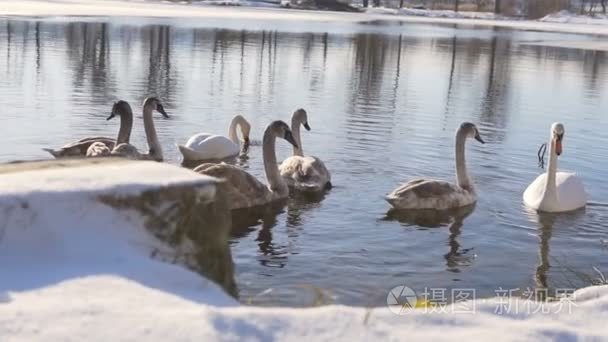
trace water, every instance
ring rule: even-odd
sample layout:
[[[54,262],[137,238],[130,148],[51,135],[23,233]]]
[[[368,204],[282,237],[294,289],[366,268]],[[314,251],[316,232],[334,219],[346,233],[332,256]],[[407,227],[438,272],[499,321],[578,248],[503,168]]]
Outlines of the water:
[[[593,266],[608,273],[608,184],[603,181],[608,167],[608,62],[606,52],[555,47],[553,42],[598,42],[599,37],[419,24],[392,25],[380,23],[321,23],[307,27],[247,21],[238,28],[216,28],[222,23],[163,19],[159,26],[146,19],[92,22],[72,21],[0,20],[0,55],[2,110],[0,161],[47,158],[41,147],[57,147],[82,136],[116,135],[119,123],[105,120],[113,101],[124,98],[139,112],[142,99],[151,94],[159,95],[172,120],[156,119],[167,162],[179,164],[181,158],[175,146],[198,131],[225,133],[232,115],[242,113],[252,122],[254,139],[260,140],[264,127],[274,119],[288,120],[297,107],[307,108],[312,131],[303,133],[304,150],[321,158],[332,172],[335,188],[320,199],[291,198],[285,207],[258,220],[235,223],[232,245],[241,299],[245,303],[304,306],[331,302],[367,306],[383,305],[391,287],[404,284],[420,292],[427,288],[448,288],[469,288],[474,288],[478,297],[494,296],[496,289],[559,288],[585,285],[596,276]],[[480,199],[472,212],[438,222],[437,218],[387,217],[388,204],[381,197],[403,182],[418,176],[454,179],[453,133],[463,120],[476,122],[487,144],[467,143],[468,166],[478,189]],[[522,207],[522,191],[541,171],[537,166],[536,148],[548,139],[550,123],[560,120],[567,126],[560,168],[579,172],[593,201],[585,210],[566,215],[540,216]],[[246,167],[256,176],[263,177],[260,146],[253,146]],[[139,113],[131,142],[145,150],[145,139]],[[287,142],[279,141],[279,161],[290,154]]]

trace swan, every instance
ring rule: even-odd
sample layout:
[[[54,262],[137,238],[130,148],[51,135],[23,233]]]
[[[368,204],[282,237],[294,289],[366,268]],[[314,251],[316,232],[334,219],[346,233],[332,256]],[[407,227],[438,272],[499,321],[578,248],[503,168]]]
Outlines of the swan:
[[[43,148],[43,150],[48,152],[56,158],[93,156],[97,156],[108,155],[115,145],[122,143],[128,143],[130,138],[133,122],[133,116],[131,108],[125,101],[117,101],[113,106],[111,115],[106,120],[110,120],[116,116],[120,116],[120,127],[117,139],[102,137],[88,137],[66,145],[58,149]],[[89,149],[91,150],[89,154]]]
[[[266,129],[263,138],[263,150],[264,166],[268,185],[264,184],[250,174],[238,167],[224,163],[217,164],[211,163],[205,163],[195,168],[193,171],[206,175],[225,180],[218,185],[220,191],[224,193],[230,210],[256,207],[269,204],[275,201],[287,198],[289,194],[289,188],[279,173],[277,165],[275,148],[276,136],[286,140],[294,146],[298,146],[291,131],[286,123],[282,121],[273,121]]]
[[[177,145],[184,158],[185,162],[189,161],[206,160],[221,160],[236,157],[241,152],[239,138],[238,140],[236,128],[239,127],[244,140],[242,151],[243,154],[247,152],[249,147],[250,142],[249,137],[251,126],[247,120],[242,115],[236,115],[231,122],[228,134],[229,138],[224,136],[205,133],[196,134],[189,138],[185,145]]]
[[[465,163],[465,142],[467,138],[473,138],[483,144],[485,143],[481,137],[477,128],[473,123],[466,122],[461,124],[456,133],[455,138],[455,150],[456,172],[457,184],[453,184],[448,182],[435,180],[417,179],[402,185],[386,196],[386,200],[396,209],[428,209],[443,210],[461,207],[470,205],[476,202],[476,192],[472,181],[468,175]]]
[[[319,158],[311,156],[304,156],[300,134],[300,126],[303,125],[305,129],[309,131],[310,127],[308,123],[307,112],[303,109],[298,109],[292,114],[291,128],[294,138],[298,146],[293,146],[293,155],[282,162],[279,168],[280,174],[285,180],[289,187],[299,191],[318,192],[331,188],[331,176],[324,164]]]
[[[86,157],[98,157],[111,155],[111,150],[117,145],[125,143],[129,143],[133,122],[133,115],[131,107],[126,101],[120,100],[114,104],[110,115],[106,120],[110,120],[117,116],[119,116],[121,120],[118,136],[115,142],[108,144],[107,142],[99,141],[93,142],[88,148],[86,152]]]
[[[539,211],[546,212],[561,212],[570,211],[584,207],[587,201],[587,194],[582,182],[575,173],[561,172],[557,172],[558,157],[562,152],[562,142],[565,131],[563,123],[554,123],[551,127],[550,154],[549,158],[548,171],[540,175],[528,186],[523,195],[523,199],[526,206]]]
[[[158,139],[153,120],[153,112],[157,111],[163,115],[166,119],[170,118],[164,109],[159,99],[155,97],[149,97],[144,100],[143,107],[143,118],[145,131],[149,149],[149,153],[140,153],[136,147],[128,143],[122,143],[114,147],[109,155],[131,159],[142,160],[154,160],[159,162],[163,162],[163,155],[161,146]]]

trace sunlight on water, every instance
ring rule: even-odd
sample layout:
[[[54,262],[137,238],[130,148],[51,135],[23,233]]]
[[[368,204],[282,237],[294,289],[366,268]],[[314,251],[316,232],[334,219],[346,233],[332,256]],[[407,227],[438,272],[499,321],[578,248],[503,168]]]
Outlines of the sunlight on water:
[[[307,33],[287,32],[277,30],[255,31],[255,20],[247,30],[215,29],[182,22],[160,26],[142,23],[5,21],[0,21],[0,90],[3,95],[0,161],[47,158],[41,147],[57,147],[81,137],[101,135],[115,136],[119,124],[105,121],[114,100],[128,100],[136,112],[132,142],[143,150],[146,142],[141,123],[141,101],[148,95],[158,95],[172,118],[155,122],[167,161],[178,165],[181,156],[175,146],[197,132],[226,133],[233,114],[244,114],[252,123],[252,139],[260,141],[264,127],[275,118],[287,121],[295,108],[306,107],[312,131],[303,133],[304,150],[321,158],[331,171],[335,188],[320,199],[291,198],[286,206],[261,218],[236,217],[232,244],[242,301],[268,305],[309,305],[315,301],[365,305],[382,305],[390,288],[403,284],[422,292],[425,287],[475,288],[478,296],[492,296],[497,288],[583,286],[574,273],[593,274],[593,266],[607,272],[608,209],[598,204],[572,214],[540,217],[523,209],[521,193],[541,170],[537,167],[536,150],[548,139],[550,123],[560,120],[567,126],[561,168],[578,172],[585,182],[593,202],[608,203],[608,185],[603,181],[608,165],[608,60],[605,52],[544,46],[539,41],[595,39],[584,36],[408,24],[388,28],[349,24],[349,30]],[[381,197],[406,180],[420,176],[453,179],[453,133],[464,120],[477,123],[487,144],[468,143],[468,165],[480,194],[478,204],[453,218],[387,216],[389,206]],[[246,166],[255,176],[263,177],[261,147],[253,145]],[[279,144],[279,161],[289,155],[290,149],[282,140]]]

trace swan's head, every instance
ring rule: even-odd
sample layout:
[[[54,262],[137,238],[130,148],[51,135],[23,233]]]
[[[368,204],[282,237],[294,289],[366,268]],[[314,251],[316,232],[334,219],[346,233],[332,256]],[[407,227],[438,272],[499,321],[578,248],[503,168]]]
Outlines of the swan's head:
[[[236,115],[233,120],[238,123],[238,128],[239,126],[243,139],[244,142],[243,147],[243,152],[247,152],[249,148],[250,142],[250,138],[251,126],[249,122],[241,115]]]
[[[132,111],[130,106],[127,101],[120,100],[119,101],[114,103],[112,109],[111,113],[107,120],[110,120],[117,116],[127,115],[131,114],[132,116]]]
[[[285,122],[278,120],[273,122],[269,125],[268,130],[270,130],[274,136],[279,137],[280,137],[286,140],[296,148],[298,148],[297,142],[295,140],[289,127]]]
[[[562,151],[562,142],[565,131],[564,126],[562,123],[557,122],[552,124],[551,130],[552,134],[552,144],[554,144],[555,151],[558,156],[561,155]]]
[[[311,129],[308,123],[307,112],[302,108],[296,110],[293,114],[292,122],[295,122],[303,125],[306,130],[310,131]]]
[[[468,122],[463,122],[459,128],[459,132],[461,132],[466,135],[465,136],[469,138],[473,138],[483,144],[485,144],[485,142],[481,137],[478,129],[475,124]]]
[[[149,97],[145,99],[143,104],[144,108],[149,108],[153,110],[157,111],[163,115],[163,117],[167,119],[170,118],[169,116],[164,109],[164,108],[159,99],[155,97]]]

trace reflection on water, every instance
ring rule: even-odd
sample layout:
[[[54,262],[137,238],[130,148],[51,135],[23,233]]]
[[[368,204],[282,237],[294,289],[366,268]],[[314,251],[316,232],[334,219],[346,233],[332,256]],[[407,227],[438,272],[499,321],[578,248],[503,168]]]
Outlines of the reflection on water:
[[[198,132],[225,134],[233,115],[242,113],[252,124],[252,138],[259,141],[266,124],[277,119],[288,120],[295,107],[306,107],[313,130],[302,135],[304,149],[321,158],[332,172],[333,189],[322,198],[291,197],[284,205],[259,212],[235,212],[232,246],[242,300],[271,305],[307,305],[324,300],[357,305],[383,305],[389,288],[404,284],[420,292],[426,288],[475,288],[477,296],[492,296],[496,288],[554,288],[572,283],[572,271],[592,273],[592,266],[607,272],[608,209],[595,205],[573,216],[532,219],[521,204],[522,192],[541,170],[536,167],[536,148],[547,139],[550,123],[560,120],[569,128],[559,167],[579,172],[595,202],[607,202],[608,190],[603,171],[608,168],[608,135],[601,127],[608,126],[608,60],[605,52],[542,45],[542,41],[586,41],[600,38],[587,36],[427,25],[356,25],[314,33],[256,29],[256,21],[244,23],[242,30],[216,29],[163,19],[163,26],[133,20],[128,25],[118,22],[0,21],[0,85],[3,113],[0,160],[47,158],[41,148],[58,146],[77,138],[100,135],[115,136],[118,126],[104,121],[115,99],[129,100],[136,113],[132,143],[138,147],[147,146],[141,123],[141,101],[150,94],[160,97],[173,118],[156,123],[166,160],[177,165],[182,161],[176,146]],[[381,197],[401,183],[415,177],[454,179],[453,136],[455,128],[463,121],[477,122],[488,145],[467,145],[468,165],[480,195],[474,211],[442,218],[385,217],[389,206]],[[264,179],[260,145],[253,144],[247,160],[236,160],[255,176]],[[280,141],[278,148],[279,161],[289,155],[291,148]]]

